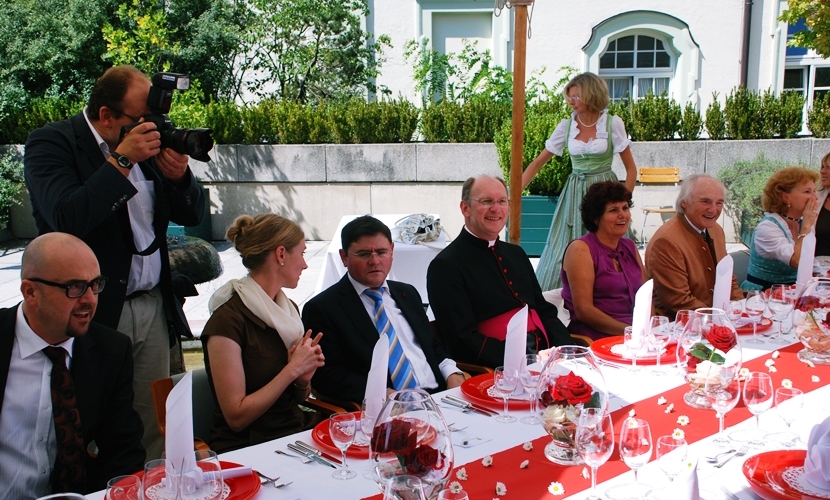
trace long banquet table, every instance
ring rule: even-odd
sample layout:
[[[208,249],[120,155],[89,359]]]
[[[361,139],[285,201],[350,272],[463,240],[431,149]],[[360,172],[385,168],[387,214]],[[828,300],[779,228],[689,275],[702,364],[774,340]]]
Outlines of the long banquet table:
[[[580,475],[584,466],[564,467],[551,463],[544,457],[543,450],[549,439],[540,425],[528,425],[518,422],[503,425],[492,418],[472,413],[468,414],[441,406],[446,421],[467,429],[453,433],[453,440],[479,437],[490,440],[472,448],[454,447],[456,469],[464,467],[470,479],[460,482],[472,500],[495,498],[495,481],[506,483],[507,494],[501,498],[542,499],[567,498],[583,499],[588,496],[591,481]],[[624,368],[601,365],[611,399],[615,432],[617,439],[622,421],[632,408],[651,424],[653,441],[677,428],[684,429],[689,445],[689,459],[699,458],[698,473],[703,496],[708,500],[725,498],[719,488],[722,484],[741,499],[754,499],[740,470],[744,459],[763,450],[753,450],[744,458],[732,460],[721,469],[716,469],[702,458],[712,452],[711,438],[717,431],[717,420],[712,411],[693,410],[681,400],[686,384],[676,370],[663,377],[653,376],[645,366],[636,373]],[[313,444],[310,430],[259,445],[223,454],[220,459],[250,466],[271,477],[281,476],[281,480],[294,482],[281,490],[265,485],[254,498],[258,500],[272,499],[313,500],[380,498],[377,484],[361,475],[371,465],[368,460],[347,459],[348,466],[359,474],[354,479],[343,481],[331,478],[331,469],[315,463],[303,464],[297,460],[275,454],[276,449],[286,449],[286,444],[299,439]],[[744,365],[755,371],[769,371],[764,364],[777,349],[781,356],[775,360],[778,371],[772,374],[774,387],[780,387],[783,379],[789,379],[806,394],[804,411],[791,426],[805,443],[812,426],[830,415],[830,366],[808,367],[795,358],[801,344],[785,346],[766,344],[754,346],[743,343]],[[615,451],[610,460],[598,470],[598,488],[600,493],[617,484],[631,483],[634,477]],[[660,494],[669,481],[659,468],[653,452],[651,462],[639,471],[640,482],[655,486],[655,498],[673,498],[668,489]],[[727,432],[755,426],[755,418],[741,404],[726,415]],[[783,430],[784,425],[773,408],[760,416],[761,428],[771,432]],[[566,490],[563,496],[553,496],[546,490],[552,481],[561,482]],[[457,387],[434,396],[437,402],[444,393],[464,397]],[[685,428],[676,423],[679,415],[689,415],[690,422]],[[486,469],[481,465],[482,457],[493,456],[493,465]],[[532,451],[522,450],[522,444],[529,441],[534,442]],[[659,406],[656,401],[663,394],[670,401]],[[528,469],[520,469],[519,464],[526,459],[530,461]],[[664,408],[674,402],[674,411],[668,415]],[[769,443],[769,449],[782,449],[780,445]],[[93,499],[102,498],[102,492],[89,497]],[[813,381],[812,375],[820,377],[818,382]]]

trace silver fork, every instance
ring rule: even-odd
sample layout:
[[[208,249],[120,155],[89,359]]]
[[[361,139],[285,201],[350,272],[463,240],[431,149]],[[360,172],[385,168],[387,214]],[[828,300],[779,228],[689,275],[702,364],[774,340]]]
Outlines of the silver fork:
[[[282,488],[292,484],[294,482],[292,481],[285,483],[281,483],[277,484],[275,481],[274,486],[274,487],[280,489],[278,488]]]
[[[270,483],[272,483],[276,484],[276,481],[280,479],[279,477],[273,478],[271,478],[265,475],[258,471],[253,471],[262,479],[265,481],[261,481],[261,485],[266,485]]]
[[[727,488],[721,484],[720,489],[729,500],[741,500],[741,499]]]
[[[746,455],[749,450],[749,445],[745,445],[739,449],[735,454],[727,458],[722,462],[715,464],[713,467],[720,468],[732,459],[736,457],[740,457]]]
[[[448,424],[448,428],[450,431],[451,432],[457,432],[462,431],[468,428],[468,426],[460,427],[455,427],[454,424]]]
[[[313,459],[305,457],[288,453],[278,449],[279,450],[275,450],[275,453],[289,457],[297,459],[301,461],[305,464],[311,463]]]

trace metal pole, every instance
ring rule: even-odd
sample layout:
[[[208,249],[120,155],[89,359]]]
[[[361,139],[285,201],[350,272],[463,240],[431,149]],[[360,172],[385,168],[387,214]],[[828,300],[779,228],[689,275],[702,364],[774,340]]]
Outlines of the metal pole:
[[[525,107],[526,48],[527,44],[528,16],[527,5],[515,5],[514,56],[512,116],[512,139],[511,154],[509,209],[510,214],[508,236],[510,242],[517,245],[520,241],[521,204],[523,163],[523,150]]]

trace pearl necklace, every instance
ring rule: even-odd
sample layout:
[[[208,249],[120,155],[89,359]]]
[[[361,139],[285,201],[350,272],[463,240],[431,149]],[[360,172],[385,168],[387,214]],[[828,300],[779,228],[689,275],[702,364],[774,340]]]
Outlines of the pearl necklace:
[[[590,124],[587,124],[583,122],[580,118],[578,114],[576,116],[577,121],[586,128],[590,128],[595,126],[599,120],[600,116],[601,118],[601,113],[600,113],[594,123]]]
[[[791,217],[785,214],[781,213],[778,214],[780,215],[784,218],[794,222],[800,223],[802,222],[802,218],[797,218]]]

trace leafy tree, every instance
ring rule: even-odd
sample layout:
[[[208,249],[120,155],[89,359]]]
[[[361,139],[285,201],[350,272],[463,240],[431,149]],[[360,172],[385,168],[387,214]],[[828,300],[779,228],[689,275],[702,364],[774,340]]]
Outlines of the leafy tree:
[[[383,48],[389,46],[389,37],[381,36],[371,43],[371,35],[361,29],[361,15],[368,15],[367,0],[250,0],[257,14],[257,22],[253,27],[255,44],[252,48],[257,58],[252,68],[260,74],[247,85],[250,91],[262,97],[274,96],[280,99],[304,102],[354,96],[377,90],[373,80],[377,75]]]
[[[106,63],[97,56],[105,51],[105,44],[100,35],[101,29],[107,18],[109,7],[107,1],[71,0],[3,0],[0,12],[0,81],[4,85],[21,86],[29,95],[42,96],[51,90],[52,94],[69,94],[79,97],[90,87],[92,82],[105,70]]]
[[[782,13],[779,19],[793,25],[804,18],[807,29],[794,34],[792,39],[789,43],[794,46],[814,49],[820,55],[826,58],[830,57],[830,3],[826,0],[788,0],[789,9]]]
[[[116,12],[117,24],[106,23],[101,31],[107,44],[107,49],[103,57],[114,65],[131,64],[148,75],[158,71],[169,71],[171,66],[170,59],[178,50],[178,45],[170,41],[174,31],[169,28],[166,14],[155,0],[132,0],[128,3],[121,4]]]

